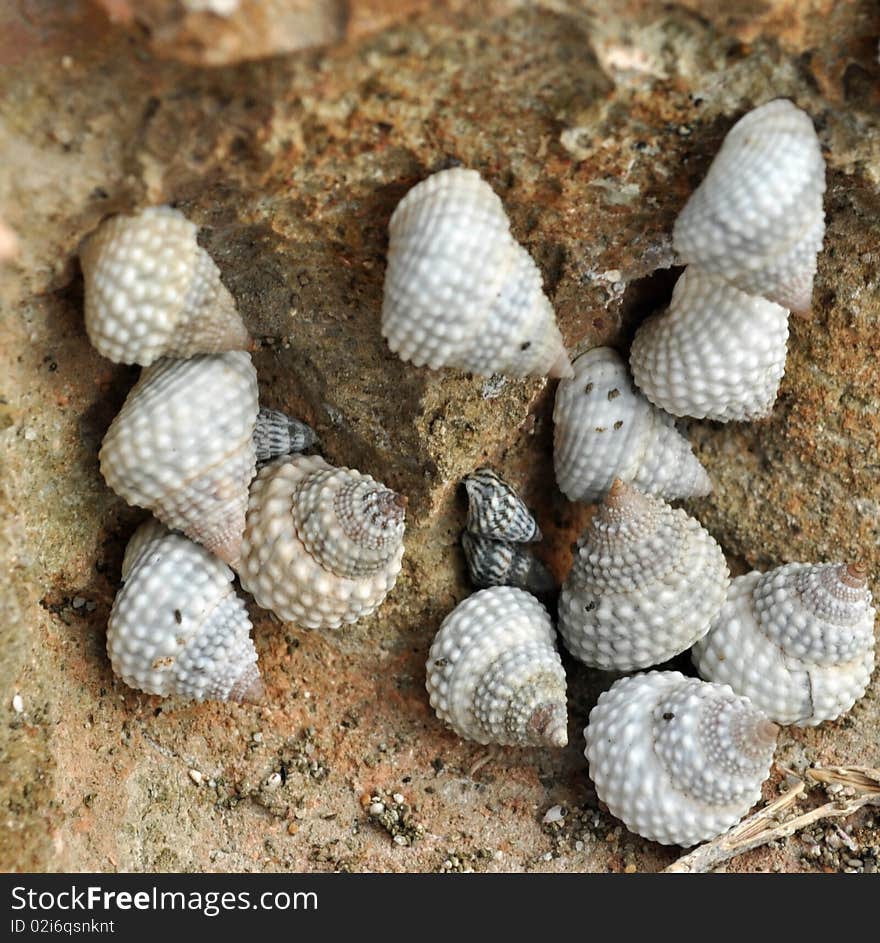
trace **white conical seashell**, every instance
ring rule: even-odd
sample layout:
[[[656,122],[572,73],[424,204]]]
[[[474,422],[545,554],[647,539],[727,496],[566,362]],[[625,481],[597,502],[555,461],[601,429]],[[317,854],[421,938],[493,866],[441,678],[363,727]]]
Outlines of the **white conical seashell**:
[[[242,546],[241,583],[260,605],[275,612],[281,618],[307,628],[335,628],[368,615],[378,607],[394,585],[401,568],[406,500],[368,476],[349,468],[335,468],[317,456],[296,456],[265,465],[252,485]]]
[[[811,726],[842,716],[865,692],[875,663],[874,610],[864,567],[853,565],[796,563],[784,565],[765,574],[753,572],[733,580],[725,605],[708,635],[696,645],[692,654],[699,673],[707,679],[728,683],[778,723]]]
[[[668,310],[648,320],[637,331],[631,349],[630,364],[636,384],[652,403],[674,415],[727,421],[761,419],[771,411],[785,367],[788,332],[788,311],[765,298],[746,294],[717,275],[689,265],[678,280]]]
[[[818,255],[824,235],[823,195],[825,190],[825,164],[811,118],[788,100],[777,99],[755,109],[738,121],[728,133],[704,180],[685,205],[674,227],[674,247],[683,260],[720,275],[749,294],[761,295],[789,309],[799,311],[809,309]]]
[[[761,796],[761,784],[768,777],[778,728],[746,699],[735,694],[728,685],[708,683],[670,671],[641,674],[618,680],[600,696],[585,731],[587,760],[598,797],[632,832],[659,843],[689,846],[714,837],[738,822]]]
[[[319,439],[313,429],[305,423],[278,410],[260,407],[253,433],[256,458],[257,463],[261,464],[281,456],[302,452],[314,446]]]
[[[554,464],[557,483],[564,494],[572,500],[592,503],[603,497],[616,477],[634,484],[641,490],[670,499],[707,495],[711,490],[711,483],[705,470],[694,455],[688,441],[678,432],[671,417],[654,407],[634,387],[625,362],[614,350],[604,347],[587,351],[574,361],[575,377],[559,382],[554,409]]]
[[[184,533],[233,566],[237,564],[247,502],[248,486],[255,473],[255,455],[252,435],[258,408],[257,376],[247,352],[236,351],[212,356],[206,355],[187,360],[164,359],[145,369],[105,436],[100,453],[101,471],[109,486],[129,503],[148,508],[165,524]]]
[[[681,509],[672,509],[664,500],[643,494],[618,479],[598,509],[581,540],[559,602],[559,630],[567,649],[587,665],[608,670],[628,671],[657,665],[686,650],[707,632],[722,607],[730,581],[728,567],[720,547],[700,523]]]
[[[221,281],[218,268],[196,239],[197,228],[178,211],[166,206],[148,208],[133,216],[116,216],[104,222],[85,244],[80,256],[85,284],[85,326],[92,344],[105,356],[116,362],[148,365],[163,356],[180,357],[248,348],[251,340],[230,294]]]
[[[432,644],[427,663],[427,689],[436,715],[463,737],[481,743],[523,746],[566,746],[567,726],[565,673],[555,646],[555,635],[548,612],[534,597],[522,590],[505,586],[482,590],[462,601],[444,620]]]
[[[468,498],[468,512],[466,528],[470,533],[495,540],[518,542],[533,542],[542,540],[541,532],[529,509],[507,482],[491,469],[483,467],[463,478]]]
[[[381,328],[391,350],[405,360],[436,369],[447,366],[485,375],[500,373],[516,376],[571,376],[571,369],[552,307],[543,292],[541,274],[526,250],[512,239],[508,219],[498,196],[476,171],[457,168],[435,173],[409,191],[392,214]]]
[[[113,604],[108,623],[107,650],[113,669],[130,687],[161,696],[177,695],[199,701],[208,699],[257,703],[262,697],[263,689],[257,665],[257,656],[250,633],[252,627],[243,601],[234,593],[232,570],[202,547],[180,535],[172,533],[154,521],[149,521],[136,531],[128,547],[123,568],[124,583]]]

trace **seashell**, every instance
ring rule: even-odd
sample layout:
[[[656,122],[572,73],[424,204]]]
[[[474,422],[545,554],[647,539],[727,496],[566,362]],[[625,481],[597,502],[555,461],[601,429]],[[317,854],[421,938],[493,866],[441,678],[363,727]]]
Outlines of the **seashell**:
[[[600,347],[582,354],[574,362],[575,377],[559,382],[554,409],[554,462],[557,484],[570,500],[594,503],[602,497],[616,478],[633,483],[641,490],[670,500],[708,494],[712,487],[708,475],[693,453],[690,444],[676,429],[672,418],[654,407],[635,389],[623,358],[610,348]]]
[[[707,636],[694,647],[693,658],[700,675],[708,679],[728,683],[735,691],[746,696],[771,719],[781,724],[813,726],[844,714],[865,694],[874,665],[874,610],[865,567],[859,565],[791,563],[763,574],[752,572],[733,580],[725,605]]]
[[[617,479],[579,542],[578,553],[563,587],[559,605],[559,630],[567,649],[586,665],[607,670],[628,671],[658,665],[691,647],[709,628],[721,609],[731,580],[722,549],[698,521],[684,512]]]
[[[549,299],[543,293],[541,273],[525,249],[514,241],[502,202],[476,171],[457,168],[437,172],[411,189],[396,207],[390,222],[390,240],[382,316],[382,332],[393,352],[418,366],[453,367],[483,375],[499,373],[515,376],[571,376],[571,368]]]
[[[253,433],[253,438],[257,463],[261,464],[281,456],[302,452],[314,446],[319,439],[313,429],[305,423],[278,410],[260,407]]]
[[[636,384],[651,402],[674,415],[727,421],[758,419],[770,414],[784,370],[788,335],[788,310],[764,298],[747,294],[717,276],[690,265],[677,281],[668,310],[646,321],[637,331],[631,349],[630,364]]]
[[[761,795],[761,785],[769,774],[778,728],[746,699],[735,694],[728,685],[707,683],[673,671],[653,672],[622,678],[601,694],[585,729],[586,756],[599,799],[630,831],[663,844],[692,845],[719,835],[740,820]]]
[[[85,284],[85,326],[92,344],[106,357],[116,362],[149,365],[163,356],[185,358],[201,353],[214,353],[248,348],[252,340],[238,313],[233,298],[222,283],[216,264],[196,240],[197,228],[178,211],[167,206],[146,208],[134,216],[116,216],[104,222],[86,242],[80,255]]]
[[[461,539],[471,582],[477,588],[506,585],[518,587],[539,595],[553,592],[556,588],[556,582],[547,568],[525,545],[510,541],[498,541],[465,531]]]
[[[292,621],[305,628],[335,628],[368,615],[378,607],[394,585],[401,568],[406,500],[368,476],[348,468],[334,468],[318,456],[296,456],[265,465],[252,485],[242,548],[241,583],[260,605],[275,612],[283,620]]]
[[[116,597],[108,621],[107,650],[114,671],[132,688],[163,696],[177,695],[198,701],[214,700],[258,703],[263,697],[263,686],[257,666],[257,655],[250,634],[252,626],[244,603],[234,592],[232,570],[202,547],[150,520],[139,528],[129,542],[123,566],[124,583]]]
[[[790,310],[803,311],[809,309],[817,261],[824,234],[823,196],[825,189],[825,164],[811,118],[788,100],[778,99],[756,108],[739,120],[727,135],[701,186],[691,195],[674,226],[674,246],[681,259],[723,277],[748,294],[761,295]]]
[[[507,482],[489,468],[480,468],[463,479],[469,501],[466,528],[472,534],[493,539],[517,542],[533,542],[541,540],[541,532],[529,509]]]
[[[519,746],[566,746],[567,728],[565,675],[555,644],[555,635],[548,612],[534,597],[520,589],[506,586],[482,590],[464,600],[444,619],[430,649],[427,665],[427,687],[431,705],[439,718],[451,726],[461,737],[479,742]]]
[[[235,351],[217,355],[203,355],[187,360],[164,359],[145,369],[106,434],[100,452],[101,471],[108,485],[129,503],[150,509],[164,524],[181,531],[233,566],[237,564],[247,502],[248,486],[255,473],[255,456],[252,435],[258,408],[257,376],[247,352]]]

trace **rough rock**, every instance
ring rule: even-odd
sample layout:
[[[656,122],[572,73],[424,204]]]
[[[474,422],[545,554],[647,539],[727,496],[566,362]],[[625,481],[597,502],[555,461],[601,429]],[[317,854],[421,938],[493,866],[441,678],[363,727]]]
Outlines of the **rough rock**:
[[[19,246],[16,258],[0,263],[0,483],[3,649],[0,664],[1,763],[0,866],[8,869],[91,870],[453,870],[647,870],[662,868],[676,853],[636,838],[599,808],[582,755],[581,727],[608,678],[568,662],[572,744],[564,752],[489,750],[458,740],[431,714],[424,688],[424,659],[440,620],[467,592],[458,538],[466,514],[459,478],[482,464],[494,464],[536,510],[545,539],[538,547],[560,579],[590,509],[569,505],[554,487],[550,447],[553,386],[543,381],[500,381],[412,368],[389,353],[378,331],[388,219],[401,195],[429,172],[458,163],[478,169],[501,195],[517,237],[537,260],[571,350],[607,343],[625,350],[639,321],[668,300],[677,271],[670,238],[672,222],[734,121],[756,103],[787,95],[813,116],[828,160],[827,227],[811,316],[793,322],[788,367],[773,416],[753,425],[692,423],[688,433],[717,486],[712,496],[689,505],[741,567],[797,560],[863,559],[880,574],[878,363],[880,156],[878,20],[873,0],[751,0],[734,4],[644,0],[414,4],[401,21],[391,0],[370,2],[382,30],[347,33],[345,43],[210,69],[158,58],[142,23],[110,20],[105,3],[17,0],[0,10],[0,214]],[[125,542],[144,514],[124,506],[100,480],[98,445],[138,371],[103,361],[84,336],[78,244],[107,214],[170,201],[193,219],[261,347],[255,355],[264,403],[301,417],[317,429],[328,461],[357,467],[410,497],[404,573],[375,617],[339,633],[304,632],[250,606],[269,700],[263,708],[164,701],[129,690],[111,674],[103,643]],[[797,771],[812,762],[879,764],[880,678],[843,721],[781,735],[778,763]],[[819,869],[794,839],[732,861],[730,870]],[[369,815],[373,797],[400,794],[409,824],[404,845]],[[564,807],[563,823],[541,824],[548,808]]]

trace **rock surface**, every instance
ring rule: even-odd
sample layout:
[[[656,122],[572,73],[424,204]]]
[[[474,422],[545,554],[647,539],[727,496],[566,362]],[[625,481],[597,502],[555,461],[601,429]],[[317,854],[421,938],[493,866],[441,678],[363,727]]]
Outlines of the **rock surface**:
[[[880,160],[880,23],[872,0],[841,4],[826,0],[547,2],[412,3],[402,22],[390,0],[363,5],[361,27],[343,44],[214,69],[157,59],[141,24],[110,20],[105,3],[17,0],[0,10],[0,214],[14,259],[0,262],[0,484],[3,645],[0,679],[2,760],[0,866],[8,870],[657,870],[677,854],[634,837],[599,807],[582,756],[581,729],[607,678],[570,662],[570,747],[563,752],[490,750],[458,740],[432,715],[424,688],[424,658],[440,620],[467,592],[458,538],[465,516],[460,476],[491,463],[537,508],[544,556],[561,579],[589,510],[568,504],[553,487],[550,416],[554,386],[541,380],[501,382],[409,367],[388,352],[378,331],[388,219],[401,195],[429,172],[458,163],[478,169],[502,197],[516,236],[537,260],[570,350],[606,343],[625,349],[639,320],[667,301],[674,281],[671,224],[734,121],[754,104],[785,95],[812,114],[828,160],[827,233],[810,317],[792,321],[788,367],[772,417],[754,425],[691,423],[688,433],[715,483],[714,495],[688,505],[734,558],[761,568],[792,560],[863,559],[880,574],[878,363]],[[125,542],[144,514],[124,506],[100,480],[96,451],[138,371],[104,361],[87,343],[77,245],[106,214],[169,201],[194,220],[261,348],[255,355],[263,400],[313,424],[329,461],[354,466],[409,496],[407,546],[401,581],[376,616],[344,632],[306,633],[249,605],[269,699],[263,708],[164,701],[129,690],[111,674],[103,643]],[[876,676],[866,698],[842,722],[782,733],[776,762],[796,771],[813,762],[879,764],[880,680]],[[796,839],[737,858],[730,870],[816,870],[825,860]],[[876,847],[877,833],[858,817],[847,824],[858,847]]]

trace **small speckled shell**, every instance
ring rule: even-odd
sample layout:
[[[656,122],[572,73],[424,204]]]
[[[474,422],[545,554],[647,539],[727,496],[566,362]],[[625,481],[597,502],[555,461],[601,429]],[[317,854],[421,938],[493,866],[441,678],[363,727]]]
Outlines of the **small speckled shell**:
[[[507,482],[489,468],[480,468],[463,479],[468,497],[468,514],[466,528],[472,534],[497,540],[517,542],[532,542],[541,540],[541,532],[529,509]]]
[[[512,239],[508,219],[498,196],[476,171],[457,168],[438,172],[411,189],[392,214],[381,329],[392,351],[418,366],[453,367],[483,375],[499,373],[515,376],[571,376],[571,369],[550,303],[543,292],[541,274],[526,250]]]
[[[540,595],[554,591],[557,585],[552,575],[543,563],[523,544],[510,541],[498,541],[464,531],[461,539],[472,584],[479,588],[503,585],[515,586]]]
[[[261,464],[281,456],[302,452],[312,447],[318,440],[315,431],[305,423],[287,415],[282,411],[261,407],[258,413],[253,436],[257,464]]]
[[[257,656],[250,634],[252,627],[243,601],[234,593],[232,571],[202,547],[178,534],[173,534],[153,520],[148,522],[136,531],[127,549],[123,570],[125,582],[117,594],[108,622],[107,650],[114,671],[131,687],[160,696],[177,695],[198,701],[210,700],[258,702],[262,697],[262,684],[257,666]]]
[[[646,673],[620,679],[604,692],[591,712],[585,735],[590,774],[601,802],[634,833],[659,843],[689,846],[713,838],[738,822],[761,796],[761,784],[768,777],[778,728],[744,698],[735,694],[727,685],[706,683],[672,671]]]
[[[579,356],[574,363],[575,377],[559,382],[554,409],[554,464],[557,483],[564,494],[572,500],[593,503],[603,496],[616,478],[635,484],[641,490],[670,499],[706,495],[711,491],[711,483],[705,470],[694,455],[688,442],[676,429],[672,418],[652,405],[635,389],[624,360],[611,348],[596,348]]]
[[[103,355],[116,362],[149,365],[161,357],[189,357],[201,353],[216,353],[249,347],[250,337],[211,257],[196,242],[197,227],[176,210],[165,206],[148,208],[133,216],[116,216],[104,222],[85,244],[80,255],[85,284],[85,324],[91,342]]]
[[[674,415],[725,421],[758,419],[770,414],[785,367],[788,332],[788,310],[764,298],[746,294],[723,279],[690,265],[676,284],[668,310],[648,320],[638,329],[631,348],[630,363],[636,384],[652,403]]]
[[[565,674],[555,646],[555,633],[548,613],[536,599],[522,590],[506,586],[482,590],[464,600],[444,619],[431,647],[427,664],[427,687],[431,704],[440,719],[449,724],[461,737],[483,743],[522,746],[566,746],[567,734]]]
[[[255,456],[252,435],[258,408],[257,376],[247,352],[236,351],[213,356],[205,355],[186,360],[164,359],[145,369],[105,436],[100,453],[101,472],[109,486],[130,504],[151,509],[162,522],[185,533],[234,567],[238,559],[249,484],[255,473]]]
[[[252,485],[242,548],[241,583],[260,605],[275,612],[281,618],[307,628],[335,628],[371,614],[382,602],[400,574],[403,545],[405,500],[368,476],[347,468],[335,468],[317,456],[295,456],[286,460],[280,459],[264,467]]]
[[[562,591],[559,606],[559,630],[567,649],[586,665],[608,670],[629,671],[657,665],[688,649],[707,632],[722,607],[730,580],[728,568],[720,547],[698,521],[684,512],[617,480],[592,519],[579,544],[577,555]]]
[[[683,260],[720,275],[749,294],[763,296],[787,308],[799,311],[809,309],[817,257],[824,235],[823,195],[825,190],[825,164],[811,118],[788,100],[778,99],[756,108],[738,121],[728,133],[704,180],[685,205],[674,227],[674,247]]]
[[[875,650],[874,627],[875,612],[863,569],[839,564],[814,564],[790,563],[764,574],[753,572],[734,579],[725,605],[708,635],[696,645],[692,654],[699,673],[707,679],[728,683],[778,723],[809,727],[843,715],[864,695],[874,666]]]

